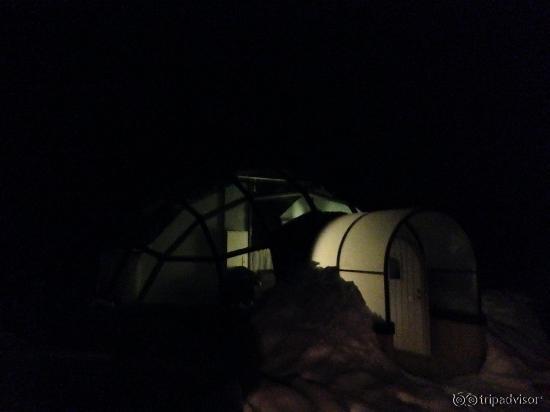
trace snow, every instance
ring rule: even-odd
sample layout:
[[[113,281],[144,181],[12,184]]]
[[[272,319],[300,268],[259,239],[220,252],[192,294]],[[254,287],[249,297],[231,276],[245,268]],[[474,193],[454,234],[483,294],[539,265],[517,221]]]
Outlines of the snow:
[[[245,410],[254,411],[331,411],[408,410],[421,407],[427,410],[443,410],[449,406],[449,397],[442,388],[428,381],[415,380],[406,374],[381,351],[376,334],[372,330],[373,316],[355,285],[341,279],[334,269],[313,269],[304,272],[301,277],[290,282],[278,283],[271,291],[264,304],[253,320],[259,338],[260,350],[263,361],[261,369],[264,377],[259,387],[249,396]]]
[[[244,411],[362,411],[389,410],[393,411],[424,410],[437,411],[456,410],[451,401],[453,393],[464,391],[476,394],[507,394],[540,395],[550,380],[548,350],[550,346],[527,304],[518,297],[512,299],[506,294],[488,294],[484,300],[484,307],[488,320],[488,347],[487,360],[478,374],[460,377],[448,382],[438,383],[406,373],[383,352],[372,328],[373,316],[355,285],[340,278],[335,269],[308,269],[297,279],[278,283],[269,293],[253,319],[260,347],[262,381],[249,395],[244,406]]]
[[[532,309],[530,301],[524,296],[514,293],[499,291],[492,291],[483,295],[483,310],[487,318],[487,354],[485,362],[478,375],[460,377],[454,380],[453,384],[472,393],[480,393],[523,394],[527,396],[543,396],[545,400],[545,407],[550,410],[550,343]]]

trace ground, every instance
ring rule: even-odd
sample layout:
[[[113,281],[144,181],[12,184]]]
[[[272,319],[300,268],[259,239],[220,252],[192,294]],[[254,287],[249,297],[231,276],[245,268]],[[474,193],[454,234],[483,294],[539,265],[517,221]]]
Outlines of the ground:
[[[107,309],[99,316],[78,316],[79,322],[63,325],[66,340],[68,326],[78,346],[58,338],[56,346],[40,344],[6,331],[1,334],[0,361],[0,409],[12,411],[27,410],[73,410],[77,411],[106,410],[283,411],[348,411],[455,410],[453,399],[466,402],[471,395],[521,395],[538,399],[536,408],[550,410],[550,345],[531,309],[531,302],[523,296],[500,291],[487,293],[483,299],[483,308],[487,318],[487,358],[479,373],[443,382],[429,381],[405,372],[382,351],[376,335],[372,330],[373,316],[353,283],[345,282],[331,269],[322,271],[307,271],[297,279],[278,283],[252,313],[227,312],[211,308],[198,308],[180,313],[168,307],[129,310],[115,315]],[[525,410],[531,406],[484,406],[479,404],[469,410]]]

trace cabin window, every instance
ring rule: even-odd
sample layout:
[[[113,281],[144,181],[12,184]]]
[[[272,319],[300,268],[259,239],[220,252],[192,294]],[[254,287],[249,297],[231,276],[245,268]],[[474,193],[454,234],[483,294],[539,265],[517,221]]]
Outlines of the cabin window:
[[[395,258],[391,257],[389,258],[388,267],[388,275],[389,279],[393,279],[396,280],[401,279],[401,272],[400,261]]]

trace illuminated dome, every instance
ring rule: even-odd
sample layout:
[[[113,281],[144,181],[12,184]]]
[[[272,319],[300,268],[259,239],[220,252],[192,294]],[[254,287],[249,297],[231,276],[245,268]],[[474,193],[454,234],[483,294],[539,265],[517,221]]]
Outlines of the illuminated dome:
[[[265,286],[271,282],[273,266],[270,249],[272,234],[287,223],[311,211],[351,213],[357,210],[345,202],[335,199],[321,187],[277,173],[261,173],[249,171],[240,173],[224,183],[198,193],[187,195],[177,204],[170,205],[171,216],[167,219],[168,223],[157,230],[141,245],[134,245],[131,249],[119,254],[118,260],[111,255],[104,259],[100,289],[116,301],[122,303],[132,302],[194,304],[216,302],[225,273],[233,267],[245,267],[252,271],[266,276]]]

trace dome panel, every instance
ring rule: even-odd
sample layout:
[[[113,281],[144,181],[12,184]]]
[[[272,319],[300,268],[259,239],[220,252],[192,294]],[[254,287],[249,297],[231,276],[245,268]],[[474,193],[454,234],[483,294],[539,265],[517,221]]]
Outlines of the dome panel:
[[[427,260],[432,268],[463,271],[476,270],[476,260],[469,239],[463,230],[454,219],[441,213],[425,212],[420,212],[411,217],[409,220],[410,225],[415,229],[422,241],[425,251]]]
[[[386,252],[388,245],[397,226],[411,211],[406,209],[400,210],[379,211],[370,213],[358,221],[350,230],[343,243],[340,261],[340,268],[346,270],[351,270],[380,273],[384,273]]]
[[[195,218],[188,210],[183,210],[168,224],[157,238],[149,244],[150,248],[161,253],[165,252],[191,224],[195,222]]]
[[[215,263],[181,262],[166,262],[163,266],[156,280],[148,294],[145,302],[150,303],[164,303],[188,305],[213,303],[217,299],[219,291],[218,276]]]
[[[311,197],[315,205],[320,211],[325,212],[342,212],[348,214],[353,212],[348,205],[342,202],[337,201],[329,198],[313,194],[312,193]]]
[[[352,223],[366,214],[367,213],[360,213],[358,214],[352,214],[339,217],[328,223],[318,236],[313,249],[311,260],[318,263],[320,267],[337,266],[338,250],[346,232]]]
[[[282,223],[285,223],[298,217],[310,211],[311,210],[304,197],[301,197],[296,200],[281,214],[280,218]]]

